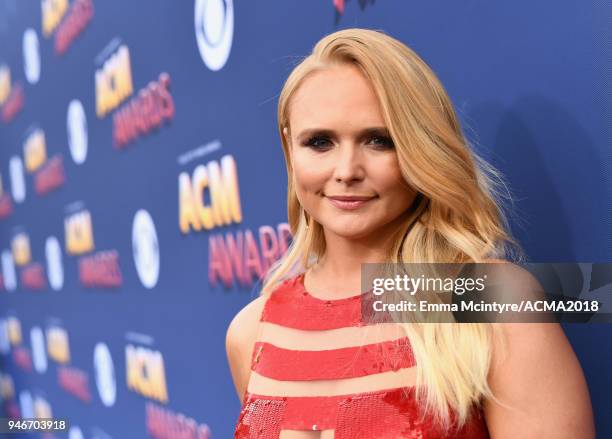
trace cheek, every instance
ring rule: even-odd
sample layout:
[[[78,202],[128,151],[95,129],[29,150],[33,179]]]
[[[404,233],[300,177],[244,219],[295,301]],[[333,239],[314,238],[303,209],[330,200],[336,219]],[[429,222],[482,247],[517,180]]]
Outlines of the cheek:
[[[387,198],[389,202],[398,207],[408,207],[416,195],[416,191],[410,187],[401,174],[397,160],[389,160],[385,163],[381,163],[372,171],[376,186],[379,193]]]
[[[316,191],[322,189],[326,180],[326,174],[322,167],[319,164],[318,166],[303,160],[295,160],[293,166],[294,164],[293,172],[296,189],[300,189],[304,191]]]

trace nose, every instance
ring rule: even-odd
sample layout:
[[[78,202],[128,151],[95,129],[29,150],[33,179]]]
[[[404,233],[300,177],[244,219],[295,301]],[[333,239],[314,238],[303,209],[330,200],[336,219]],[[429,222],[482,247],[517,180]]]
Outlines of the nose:
[[[362,152],[357,145],[349,144],[341,144],[337,151],[337,156],[333,158],[335,159],[334,173],[333,175],[336,182],[340,182],[349,183],[363,180],[365,175],[365,171]]]

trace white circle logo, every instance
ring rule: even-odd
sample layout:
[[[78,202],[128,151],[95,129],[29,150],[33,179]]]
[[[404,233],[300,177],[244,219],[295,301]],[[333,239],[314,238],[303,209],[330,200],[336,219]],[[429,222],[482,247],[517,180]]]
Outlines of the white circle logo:
[[[150,289],[154,287],[158,281],[160,264],[160,254],[158,240],[154,223],[149,213],[145,210],[140,209],[134,216],[132,232],[132,246],[134,261],[140,280],[145,287]]]
[[[46,355],[44,337],[43,332],[40,327],[33,327],[30,333],[30,337],[32,349],[32,354],[33,364],[36,371],[40,373],[44,373],[47,369],[47,359]]]
[[[64,278],[61,247],[57,238],[51,236],[46,239],[45,249],[47,266],[47,270],[49,282],[54,291],[62,289]]]
[[[5,288],[9,291],[15,290],[16,286],[16,274],[14,261],[11,252],[8,250],[4,250],[1,257],[2,261],[2,273],[3,275]]]
[[[12,192],[13,197],[16,202],[20,203],[24,201],[26,195],[26,191],[24,174],[23,165],[21,159],[17,156],[13,156],[9,162],[9,170],[11,182],[11,186]]]
[[[229,56],[231,49],[233,37],[234,19],[233,0],[195,0],[195,27],[196,39],[201,58],[210,70],[216,71],[220,70],[225,64]]]
[[[94,360],[95,378],[98,391],[101,401],[106,407],[110,407],[114,405],[116,398],[116,383],[114,367],[110,351],[105,343],[99,343],[95,346],[94,355]]]
[[[32,397],[29,391],[22,391],[19,395],[20,408],[21,412],[21,418],[34,418],[33,401]]]
[[[71,439],[83,439],[83,436],[82,432],[80,428],[76,426],[71,426],[68,433],[68,438]]]
[[[79,100],[75,99],[69,103],[67,114],[67,125],[68,141],[72,158],[76,164],[81,164],[85,162],[87,156],[88,142],[87,120],[82,103]]]
[[[36,33],[33,28],[29,28],[24,32],[22,44],[25,75],[29,83],[36,84],[40,77],[40,66],[39,41]]]

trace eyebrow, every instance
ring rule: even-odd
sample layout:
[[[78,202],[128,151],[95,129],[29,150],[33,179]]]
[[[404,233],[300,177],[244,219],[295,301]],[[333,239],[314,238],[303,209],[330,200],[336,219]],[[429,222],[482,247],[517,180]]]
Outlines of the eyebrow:
[[[332,137],[336,137],[336,132],[333,130],[322,128],[309,128],[303,130],[297,135],[297,139],[300,140],[316,135],[322,135]],[[358,132],[358,138],[362,139],[369,136],[378,135],[391,136],[387,128],[383,126],[379,127],[369,127],[362,130]]]

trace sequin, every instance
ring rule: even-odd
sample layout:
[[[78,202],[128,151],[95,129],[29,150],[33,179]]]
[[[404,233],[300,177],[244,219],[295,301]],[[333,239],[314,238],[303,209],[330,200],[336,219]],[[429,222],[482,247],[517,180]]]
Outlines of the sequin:
[[[235,431],[235,439],[278,439],[282,430],[308,430],[313,431],[334,430],[334,439],[488,439],[489,435],[481,412],[475,408],[469,422],[459,430],[443,431],[430,420],[421,417],[412,386],[335,396],[271,396],[257,395],[247,392]],[[253,350],[251,369],[270,379],[285,381],[328,380],[358,377],[389,371],[396,371],[416,365],[409,340],[405,338],[360,346],[319,351],[291,350],[278,347],[270,343],[257,341]],[[269,296],[260,320],[291,328],[312,331],[364,326],[370,324],[362,319],[360,306],[364,295],[335,300],[323,300],[312,296],[303,287],[303,274],[283,283]]]
[[[415,362],[408,338],[404,338],[367,345],[319,351],[303,351],[280,348],[268,343],[257,342],[255,346],[256,356],[251,369],[264,376],[278,380],[324,380],[350,378],[388,371],[393,371],[414,366]]]
[[[286,402],[281,399],[269,400],[271,399],[258,399],[249,397],[248,393],[241,411],[235,433],[235,438],[246,439],[278,439],[280,434],[282,420]]]

